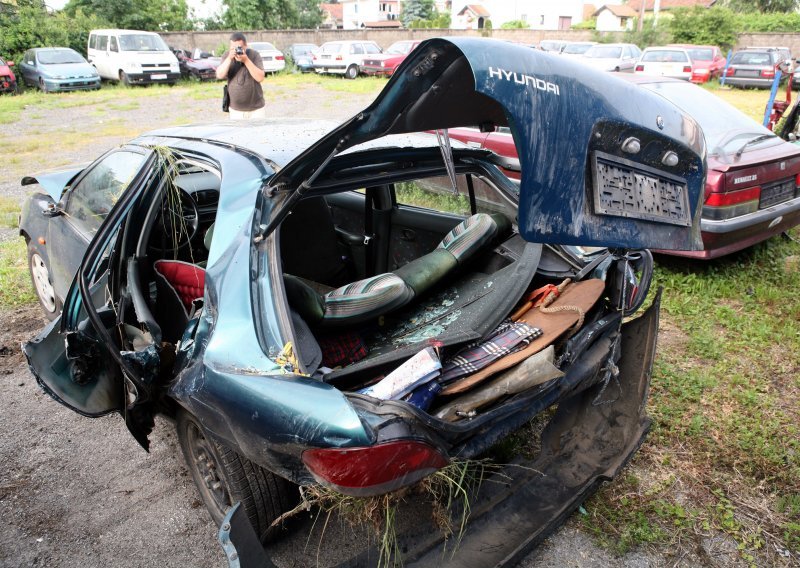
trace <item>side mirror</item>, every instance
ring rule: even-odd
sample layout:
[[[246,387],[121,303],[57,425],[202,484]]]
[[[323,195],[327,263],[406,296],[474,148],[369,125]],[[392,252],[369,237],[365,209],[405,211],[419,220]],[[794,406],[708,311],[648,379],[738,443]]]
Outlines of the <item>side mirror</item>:
[[[44,217],[51,218],[59,216],[63,213],[63,209],[59,208],[57,204],[53,203],[50,203],[47,208],[42,210],[42,214]]]

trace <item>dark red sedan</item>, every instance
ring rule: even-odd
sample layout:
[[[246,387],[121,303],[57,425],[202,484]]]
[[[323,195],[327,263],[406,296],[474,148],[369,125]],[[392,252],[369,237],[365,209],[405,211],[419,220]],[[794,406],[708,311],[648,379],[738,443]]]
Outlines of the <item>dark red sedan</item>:
[[[0,58],[0,93],[18,93],[18,87],[15,75],[11,69],[14,64],[12,61],[6,61]]]
[[[676,44],[672,44],[671,47],[680,47],[686,50],[689,54],[692,64],[692,69],[691,82],[696,83],[705,83],[709,81],[713,78],[718,78],[721,76],[725,66],[726,60],[719,47],[708,45]]]
[[[660,95],[677,105],[694,118],[702,127],[707,147],[707,175],[701,225],[704,251],[672,251],[667,254],[704,259],[717,258],[756,244],[800,224],[800,146],[786,142],[712,93],[684,81],[640,75],[618,74],[618,76]],[[472,146],[486,148],[502,156],[517,158],[517,153],[510,130],[483,133],[478,129],[450,129],[450,136]],[[506,172],[511,177],[519,178],[519,172]],[[636,151],[647,152],[649,148],[643,147]]]
[[[391,45],[386,52],[378,54],[374,54],[364,59],[360,72],[367,75],[385,76],[387,77],[392,76],[397,67],[420,42],[420,41],[405,40],[396,42]]]

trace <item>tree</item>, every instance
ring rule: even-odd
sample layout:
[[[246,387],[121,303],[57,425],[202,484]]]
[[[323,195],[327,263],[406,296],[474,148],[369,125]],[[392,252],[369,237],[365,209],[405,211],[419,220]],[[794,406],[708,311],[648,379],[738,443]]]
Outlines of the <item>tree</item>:
[[[730,47],[736,44],[739,27],[736,15],[726,8],[715,7],[709,8],[695,7],[690,9],[682,8],[673,11],[673,17],[670,21],[669,28],[676,43],[684,43],[706,45],[717,45],[724,48]]]
[[[772,13],[782,12],[783,13],[789,13],[795,11],[800,4],[800,0],[726,0],[722,5],[736,12],[749,13],[749,12]]]
[[[43,2],[20,0],[17,5],[0,11],[0,28],[3,32],[0,36],[0,53],[14,60],[18,60],[26,49],[36,46],[53,46],[70,47],[85,55],[89,30],[99,28],[108,27],[108,23],[94,16],[88,16],[79,10],[72,17],[62,12],[48,13]]]
[[[74,16],[79,10],[86,14],[93,15],[109,22],[112,27],[150,31],[170,31],[192,29],[192,24],[188,16],[188,8],[186,0],[70,0],[64,7],[64,12],[70,16]]]
[[[227,9],[224,16],[224,21],[228,28],[238,30],[269,29],[289,29],[300,25],[300,11],[303,6],[308,6],[309,2],[305,0],[298,2],[291,0],[223,0]]]
[[[406,0],[403,4],[401,19],[405,27],[411,27],[412,22],[431,20],[436,15],[434,0]]]

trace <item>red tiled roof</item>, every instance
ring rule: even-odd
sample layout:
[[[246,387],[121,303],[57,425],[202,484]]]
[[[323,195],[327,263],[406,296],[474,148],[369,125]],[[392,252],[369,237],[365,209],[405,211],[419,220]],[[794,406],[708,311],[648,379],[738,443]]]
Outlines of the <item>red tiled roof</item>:
[[[596,9],[595,5],[587,3],[583,5],[583,20],[587,20],[591,18],[596,10]]]
[[[464,7],[458,14],[459,16],[464,14],[468,10],[472,12],[477,16],[487,18],[491,16],[490,12],[483,6],[479,4],[469,4]]]
[[[591,15],[596,16],[605,9],[609,10],[614,16],[619,17],[635,17],[639,14],[630,7],[631,6],[625,5],[603,5]]]
[[[713,5],[717,0],[660,0],[660,10],[667,10],[677,8],[698,6],[707,8]],[[633,10],[638,13],[641,5],[641,0],[628,0],[627,5]],[[645,11],[653,11],[654,0],[645,0]]]
[[[331,18],[337,21],[341,21],[343,18],[343,8],[342,4],[336,3],[324,3],[319,5],[322,12],[327,12]]]

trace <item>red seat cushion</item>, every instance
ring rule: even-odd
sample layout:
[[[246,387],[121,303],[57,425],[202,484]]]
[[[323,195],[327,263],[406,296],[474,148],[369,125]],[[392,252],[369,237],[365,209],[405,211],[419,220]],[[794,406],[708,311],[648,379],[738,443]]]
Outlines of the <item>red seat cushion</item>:
[[[159,260],[154,263],[155,270],[162,275],[167,281],[174,288],[188,312],[191,308],[193,300],[203,297],[204,293],[205,279],[205,270],[199,266],[181,261],[171,260]]]

